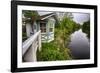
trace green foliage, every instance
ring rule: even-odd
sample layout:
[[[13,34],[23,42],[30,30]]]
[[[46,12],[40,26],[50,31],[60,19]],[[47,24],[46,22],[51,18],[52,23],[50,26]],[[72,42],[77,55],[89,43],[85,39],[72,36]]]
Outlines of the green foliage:
[[[67,53],[67,49],[63,51],[59,48],[56,46],[58,45],[56,45],[52,42],[50,43],[43,43],[42,46],[42,51],[40,53],[38,50],[37,57],[38,61],[51,61],[62,60],[66,60],[71,59],[69,55]]]
[[[59,25],[60,29],[65,30],[65,32],[66,32],[70,34],[76,30],[80,29],[80,24],[78,24],[71,19],[67,17],[64,17],[62,21],[60,23],[60,27]]]
[[[73,26],[74,28],[73,27],[73,32],[80,29],[81,27],[81,25],[74,22]]]
[[[22,35],[22,41],[25,41],[27,38],[27,36],[25,32],[23,32]]]
[[[24,10],[22,11],[22,15],[23,13],[26,19],[25,22],[28,23],[26,22],[30,23],[28,22],[33,23],[37,18],[38,20],[39,15],[37,11]]]
[[[63,19],[60,23],[60,29],[62,30],[66,30],[66,28],[69,33],[73,28],[72,23],[72,21],[68,18],[67,17],[63,18]]]
[[[24,37],[26,37],[26,33],[23,32],[22,35]]]
[[[76,30],[80,29],[80,25],[75,23],[71,18],[65,17],[64,17],[60,23],[59,26],[58,25],[55,29],[55,39],[58,45],[61,47],[65,48],[66,45],[66,43],[67,45],[70,40],[70,34],[74,32]]]
[[[37,57],[38,61],[49,61],[64,60],[68,60],[72,59],[72,56],[70,52],[70,49],[67,48],[70,40],[70,34],[74,32],[76,30],[80,29],[80,25],[74,22],[71,18],[67,17],[65,17],[61,20],[63,21],[60,21],[59,25],[57,25],[54,31],[54,35],[55,33],[54,37],[54,41],[53,41],[49,43],[43,43],[42,45],[42,49],[39,53],[39,50],[37,53]]]
[[[82,31],[87,34],[87,37],[90,38],[90,21],[87,21],[86,23],[85,21],[82,27]]]
[[[35,17],[33,18],[37,18],[39,16],[37,12],[36,11],[24,10],[23,10],[22,14],[23,13],[25,17],[30,18]]]

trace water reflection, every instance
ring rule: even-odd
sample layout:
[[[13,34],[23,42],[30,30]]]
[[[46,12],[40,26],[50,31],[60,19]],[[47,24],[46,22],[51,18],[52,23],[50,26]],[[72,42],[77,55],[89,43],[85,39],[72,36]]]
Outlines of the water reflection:
[[[81,28],[80,30],[76,31],[75,32],[71,34],[71,41],[69,45],[69,47],[71,51],[72,55],[74,59],[89,59],[90,57],[90,45],[88,37],[87,39],[87,34],[83,33]]]

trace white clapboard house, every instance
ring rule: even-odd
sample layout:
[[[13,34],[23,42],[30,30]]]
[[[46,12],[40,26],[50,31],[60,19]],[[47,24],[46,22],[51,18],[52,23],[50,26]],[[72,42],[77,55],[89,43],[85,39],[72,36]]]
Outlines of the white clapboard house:
[[[32,62],[37,60],[36,57],[36,53],[37,49],[41,50],[41,42],[45,42],[43,43],[48,42],[50,42],[54,40],[54,33],[55,21],[54,17],[55,13],[47,13],[43,14],[39,13],[38,12],[39,16],[37,20],[35,20],[33,24],[28,23],[24,24],[23,22],[23,27],[27,28],[26,29],[25,32],[26,30],[26,34],[27,38],[23,43],[22,51],[23,59],[24,62]],[[24,18],[23,19],[24,21]]]
[[[48,13],[50,14],[40,15],[40,17],[35,21],[34,22],[32,26],[30,23],[24,24],[26,25],[26,29],[27,37],[31,37],[30,36],[35,34],[36,33],[40,30],[41,30],[41,38],[42,42],[49,42],[53,40],[54,40],[54,32],[55,22],[54,15],[56,14],[52,13]]]

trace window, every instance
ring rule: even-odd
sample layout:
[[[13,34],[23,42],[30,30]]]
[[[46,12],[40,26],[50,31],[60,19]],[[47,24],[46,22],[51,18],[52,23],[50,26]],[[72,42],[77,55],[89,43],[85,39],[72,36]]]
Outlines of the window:
[[[53,32],[53,23],[54,22],[50,21],[49,26],[49,32]]]
[[[50,27],[53,27],[53,23],[50,23]]]
[[[46,32],[46,23],[40,23],[40,29],[42,33]]]
[[[49,31],[52,32],[53,32],[53,28],[49,28]]]

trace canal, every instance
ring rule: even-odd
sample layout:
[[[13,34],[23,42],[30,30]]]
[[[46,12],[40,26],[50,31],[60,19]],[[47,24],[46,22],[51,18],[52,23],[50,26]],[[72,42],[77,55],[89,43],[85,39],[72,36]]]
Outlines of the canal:
[[[86,33],[82,32],[82,29],[78,29],[80,30],[76,31],[70,35],[70,39],[71,37],[70,41],[71,40],[68,46],[70,48],[73,59],[89,59],[90,57],[90,43],[89,38],[88,38]]]

